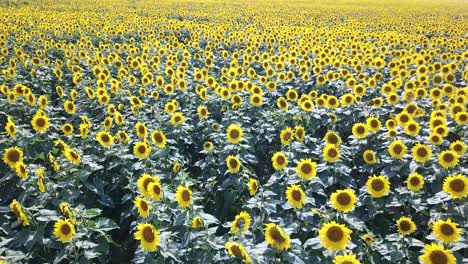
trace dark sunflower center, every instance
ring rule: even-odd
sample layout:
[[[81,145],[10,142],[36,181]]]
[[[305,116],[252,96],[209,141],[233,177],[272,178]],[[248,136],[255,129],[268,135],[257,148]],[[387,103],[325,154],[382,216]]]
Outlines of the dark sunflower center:
[[[177,116],[174,118],[175,122],[178,122],[182,119],[178,116]]]
[[[230,137],[234,139],[237,139],[240,135],[239,131],[236,129],[234,129],[230,131]]]
[[[239,246],[234,244],[235,245],[232,245],[230,249],[234,256],[239,257],[237,258],[243,259],[243,255],[241,250],[240,250]]]
[[[464,190],[465,186],[465,184],[463,180],[459,179],[455,179],[450,182],[450,188],[456,192],[462,192]]]
[[[71,231],[71,229],[69,225],[67,224],[63,224],[61,227],[61,231],[64,235],[68,235]]]
[[[417,155],[421,157],[426,157],[428,154],[427,150],[425,148],[421,147],[420,146],[417,150]]]
[[[303,130],[299,129],[301,130],[297,130],[296,132],[296,136],[299,138],[302,138],[303,136]]]
[[[442,233],[445,235],[449,236],[453,234],[454,234],[455,231],[454,230],[452,226],[448,224],[444,223],[445,224],[442,224],[440,228]]]
[[[400,154],[401,153],[403,149],[401,145],[397,144],[399,145],[395,145],[393,148],[393,149],[396,154]]]
[[[367,153],[366,156],[366,160],[368,161],[372,161],[374,157],[371,153]]]
[[[279,165],[283,165],[285,162],[285,158],[282,156],[278,156],[277,158],[277,162]]]
[[[344,233],[340,227],[334,226],[330,228],[329,228],[326,233],[327,238],[328,238],[334,242],[338,242],[342,240],[344,237]]]
[[[400,229],[405,232],[410,230],[411,226],[409,222],[407,221],[404,221],[400,222]]]
[[[372,185],[372,187],[375,191],[379,191],[383,190],[385,185],[383,181],[379,179],[374,179],[372,182],[371,187]]]
[[[238,166],[238,163],[236,159],[230,159],[229,162],[230,167],[235,168]]]
[[[439,250],[434,250],[436,251],[431,252],[430,257],[431,262],[434,264],[446,264],[448,263],[448,259],[445,253]]]
[[[8,160],[14,163],[18,162],[20,158],[20,154],[19,151],[15,150],[10,150],[7,155]]]
[[[138,147],[138,151],[140,154],[144,154],[146,151],[146,147],[142,145]]]
[[[144,189],[147,190],[147,187],[149,183],[153,182],[154,181],[150,178],[146,178],[143,182],[142,184]]]
[[[46,123],[45,119],[41,117],[42,118],[38,118],[36,121],[36,125],[40,127],[44,127]]]
[[[152,242],[155,240],[155,236],[151,228],[149,227],[145,227],[143,231],[143,236],[144,240],[151,243]]]
[[[301,201],[302,195],[300,191],[298,190],[293,190],[292,192],[292,196],[295,201]]]
[[[163,141],[162,137],[160,133],[156,133],[154,136],[155,141],[158,142],[162,142]]]
[[[358,126],[356,130],[358,134],[364,134],[365,130],[364,131],[364,127],[360,126]]]
[[[337,201],[342,205],[346,205],[350,204],[351,200],[351,198],[349,194],[345,193],[339,193],[337,197]]]
[[[408,127],[409,130],[411,131],[415,131],[416,129],[416,125],[414,124],[410,124]]]
[[[140,204],[141,207],[143,211],[147,211],[148,209],[148,205],[145,201],[141,201]]]
[[[301,171],[305,174],[308,174],[312,172],[312,166],[310,164],[306,163],[305,165],[304,163],[301,167]]]
[[[286,102],[283,100],[280,101],[280,106],[283,108],[287,107],[286,106]]]
[[[110,140],[109,136],[107,134],[103,134],[102,136],[101,134],[101,140],[104,142],[109,142]]]
[[[143,126],[139,126],[138,130],[140,134],[144,134],[145,132],[145,128]]]
[[[419,185],[420,181],[420,179],[416,177],[412,177],[410,180],[410,184],[413,186],[415,186]]]
[[[338,143],[338,139],[336,135],[332,134],[330,134],[328,138],[328,142],[331,144],[336,144]]]
[[[159,186],[158,185],[154,185],[153,188],[153,192],[158,195],[161,193],[161,190]]]
[[[443,156],[443,160],[446,162],[452,162],[454,159],[454,155],[451,153],[447,153]]]
[[[77,153],[76,153],[73,151],[71,151],[70,154],[73,159],[77,159],[78,157]]]
[[[338,153],[336,149],[332,148],[328,150],[328,155],[332,158],[333,158],[337,157]]]
[[[292,136],[291,133],[288,132],[284,134],[284,140],[288,141],[291,137]]]
[[[182,196],[183,200],[187,202],[190,201],[190,193],[186,190],[185,190],[182,192]]]
[[[400,118],[400,121],[403,123],[405,123],[409,121],[409,120],[408,116],[404,115],[403,114]]]
[[[378,127],[378,123],[377,120],[372,120],[370,123],[373,128],[377,128]]]
[[[277,227],[273,227],[270,231],[270,234],[273,239],[274,240],[279,243],[281,243],[285,241],[285,239],[280,232]]]
[[[455,145],[454,145],[453,149],[457,152],[461,152],[463,148],[462,147],[461,145],[457,144]]]
[[[68,110],[72,111],[74,108],[73,104],[69,103],[67,106]]]
[[[204,116],[206,115],[206,109],[202,109],[201,111],[201,115]]]

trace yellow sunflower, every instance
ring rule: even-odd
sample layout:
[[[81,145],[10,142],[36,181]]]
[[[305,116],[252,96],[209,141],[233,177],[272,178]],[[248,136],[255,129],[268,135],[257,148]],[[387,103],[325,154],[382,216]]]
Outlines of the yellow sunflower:
[[[429,146],[422,144],[418,143],[411,149],[414,160],[419,163],[423,163],[428,162],[432,155],[432,152]]]
[[[351,212],[354,208],[357,201],[356,195],[352,189],[345,189],[343,190],[338,190],[335,192],[331,194],[330,199],[333,207],[338,211],[346,213]]]
[[[37,114],[33,116],[33,118],[31,122],[33,129],[37,132],[41,133],[45,133],[49,127],[50,125],[50,123],[48,117],[44,114],[38,114],[37,112]]]
[[[233,144],[237,144],[242,140],[243,136],[243,132],[242,128],[238,125],[234,124],[230,124],[228,128],[227,127],[226,136],[229,143]]]
[[[15,169],[18,176],[19,177],[22,179],[26,179],[28,176],[28,170],[26,164],[25,164],[21,161],[19,162],[17,162],[15,166]]]
[[[152,198],[156,201],[158,201],[162,198],[163,194],[163,190],[160,182],[158,181],[160,180],[154,180],[156,181],[149,182],[147,186],[147,191],[151,197]]]
[[[7,149],[5,149],[3,157],[3,161],[11,168],[16,168],[16,163],[21,162],[22,162],[23,158],[23,152],[20,148],[16,147],[11,147]]]
[[[148,131],[148,129],[145,124],[141,122],[137,122],[135,125],[135,130],[139,139],[142,139],[146,138]]]
[[[151,152],[151,148],[146,140],[142,142],[138,142],[134,145],[133,150],[134,155],[140,159],[145,159],[149,156]]]
[[[322,155],[325,161],[330,162],[328,163],[333,163],[339,160],[340,156],[340,150],[336,145],[330,144],[328,144],[324,147]]]
[[[81,162],[81,157],[79,153],[77,151],[70,148],[65,148],[65,156],[67,159],[68,160],[74,164],[77,165]]]
[[[176,194],[176,199],[180,208],[185,208],[192,204],[192,191],[187,187],[183,186],[179,186],[177,189]]]
[[[178,126],[182,124],[185,120],[185,118],[183,114],[179,112],[174,112],[176,113],[172,114],[171,118],[171,122],[173,125],[174,126]]]
[[[12,199],[14,200],[10,203],[9,207],[17,217],[19,223],[20,223],[24,226],[29,226],[29,222],[26,212],[21,204],[15,199]]]
[[[251,218],[248,212],[244,211],[243,211],[236,215],[234,220],[231,225],[231,232],[237,235],[240,235],[244,233],[249,229],[251,222]]]
[[[205,106],[202,105],[197,108],[197,113],[200,119],[204,119],[210,114],[206,106]]]
[[[96,140],[103,146],[108,148],[112,146],[114,142],[114,138],[109,132],[103,131],[99,131],[96,136]]]
[[[133,234],[136,240],[140,240],[142,248],[147,251],[152,252],[156,250],[156,249],[160,244],[160,238],[159,236],[160,232],[154,228],[154,226],[150,224],[146,223],[138,223],[137,227],[137,231]]]
[[[282,152],[277,152],[273,155],[272,160],[272,162],[274,169],[280,171],[287,167],[288,163],[288,159],[286,155]]]
[[[14,138],[17,132],[16,126],[13,120],[10,116],[8,116],[8,120],[5,126],[5,130],[8,136]]]
[[[150,214],[150,211],[152,207],[148,201],[137,196],[134,202],[134,205],[137,207],[139,216],[144,218],[148,218]]]
[[[268,223],[270,224],[266,224],[265,233],[265,238],[266,242],[274,248],[281,251],[286,250],[290,248],[290,237],[277,225],[273,223]]]
[[[158,130],[156,130],[152,132],[151,137],[153,143],[159,148],[165,148],[167,140],[165,135],[162,131]]]
[[[461,232],[460,228],[457,228],[458,224],[454,222],[453,223],[450,218],[445,221],[443,220],[439,220],[433,223],[432,226],[432,230],[435,236],[440,240],[445,243],[455,242],[459,240],[461,236]]]
[[[300,126],[295,126],[294,129],[294,136],[295,140],[296,140],[302,143],[304,141],[305,135],[305,131],[304,127]]]
[[[207,141],[203,143],[203,147],[204,151],[208,152],[212,150],[214,146],[214,145],[211,141]]]
[[[407,188],[412,191],[419,191],[423,186],[425,182],[423,177],[421,174],[417,173],[412,173],[408,176],[407,181]]]
[[[159,182],[159,178],[154,176],[148,175],[150,174],[143,173],[139,178],[137,182],[137,186],[140,192],[144,197],[149,198],[151,197],[149,186],[150,183]]]
[[[441,166],[447,169],[455,167],[458,163],[459,161],[459,157],[457,153],[457,152],[450,150],[444,150],[446,151],[442,151],[438,156],[438,160]]]
[[[327,143],[328,144],[336,145],[337,146],[341,144],[342,143],[342,139],[341,138],[336,132],[332,131],[329,131],[325,134],[324,139]]]
[[[316,168],[317,165],[316,162],[312,162],[311,159],[301,159],[296,168],[296,172],[300,178],[306,180],[310,180],[315,177],[317,173]]]
[[[369,247],[371,245],[374,240],[374,237],[370,234],[366,234],[362,236],[362,238],[366,243]]]
[[[235,174],[233,173],[238,173],[240,170],[241,165],[241,161],[238,158],[231,155],[230,155],[226,158],[226,162],[229,172]]]
[[[292,184],[294,185],[289,186],[286,191],[286,197],[288,201],[291,206],[298,209],[302,208],[305,203],[305,200],[306,196],[304,192],[300,186],[298,185]]]
[[[465,176],[461,174],[456,174],[458,175],[452,175],[445,178],[443,185],[443,190],[450,195],[452,199],[456,199],[463,198],[468,196],[468,177]]]
[[[280,136],[281,144],[286,145],[288,145],[294,138],[294,133],[293,131],[289,126],[281,131]]]
[[[361,139],[365,138],[366,137],[368,133],[368,129],[366,124],[362,123],[355,123],[352,128],[352,133],[356,138]]]
[[[230,241],[225,244],[226,251],[227,250],[230,255],[235,257],[239,259],[244,263],[249,264],[247,263],[251,263],[251,259],[248,253],[242,244],[241,244],[237,242],[232,242]]]
[[[192,228],[196,229],[200,228],[204,226],[203,219],[199,216],[197,216],[192,219]]]
[[[370,117],[366,119],[366,125],[369,131],[373,133],[375,133],[379,131],[381,129],[382,125],[379,119],[373,116]]]
[[[397,221],[397,225],[399,233],[403,235],[411,234],[412,233],[416,230],[416,226],[412,219],[407,217],[400,217]]]
[[[372,150],[365,150],[363,154],[363,159],[366,164],[371,165],[376,163],[376,152]]]
[[[334,220],[329,223],[324,224],[322,228],[320,229],[319,234],[323,247],[329,250],[344,250],[349,243],[351,238],[350,237],[352,231],[345,226],[346,225],[336,223]]]
[[[461,156],[466,152],[467,148],[466,143],[465,145],[464,141],[458,140],[453,142],[450,145],[450,150],[454,151],[460,156]]]
[[[350,253],[346,253],[343,255],[339,255],[334,258],[333,263],[334,264],[359,264],[361,263],[354,254]]]
[[[258,180],[251,178],[250,180],[249,178],[248,186],[249,192],[251,196],[254,196],[257,192],[259,188],[259,184]]]
[[[443,245],[439,245],[434,243],[429,244],[431,245],[424,245],[424,254],[419,257],[422,263],[423,264],[442,264],[440,263],[449,264],[454,264],[456,263],[456,259],[452,253],[450,249],[445,249]]]
[[[54,227],[54,233],[55,237],[63,243],[70,242],[71,242],[75,235],[75,230],[74,226],[70,221],[69,219],[60,219],[55,222]]]
[[[389,193],[390,189],[390,182],[388,178],[380,175],[378,176],[373,175],[369,177],[366,183],[367,188],[370,195],[375,198],[379,198],[385,196]]]
[[[395,140],[389,145],[388,150],[388,151],[391,157],[395,158],[393,159],[401,160],[404,156],[406,154],[407,148],[403,141],[399,140]]]

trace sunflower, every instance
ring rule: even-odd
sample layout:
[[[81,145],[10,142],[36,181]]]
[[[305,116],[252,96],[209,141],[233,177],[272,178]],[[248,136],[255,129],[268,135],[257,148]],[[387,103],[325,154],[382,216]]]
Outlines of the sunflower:
[[[55,237],[63,243],[70,242],[71,242],[73,238],[75,235],[75,230],[74,226],[69,219],[60,219],[55,222],[54,227],[54,233]]]
[[[446,177],[443,184],[443,188],[444,192],[448,193],[453,198],[451,199],[456,199],[463,198],[468,196],[468,177],[465,176],[461,174],[456,174],[458,175],[453,175]]]
[[[384,176],[376,176],[374,175],[369,177],[366,183],[367,188],[370,195],[375,198],[379,198],[385,196],[389,193],[390,189],[390,182],[388,178]]]
[[[352,128],[352,133],[356,138],[361,139],[365,138],[367,136],[368,130],[367,125],[363,123],[355,123]]]
[[[226,162],[229,172],[234,174],[240,171],[241,163],[241,162],[238,158],[231,155],[230,155],[226,158]]]
[[[148,130],[148,129],[145,124],[141,122],[137,122],[135,125],[135,130],[139,139],[142,139],[146,138]]]
[[[165,148],[167,140],[165,135],[162,131],[158,130],[156,130],[152,132],[151,137],[153,143],[159,148]]]
[[[459,161],[459,157],[457,153],[457,152],[450,150],[444,150],[446,151],[442,151],[438,156],[438,160],[441,166],[447,169],[451,168],[456,167]]]
[[[204,119],[210,114],[206,106],[205,106],[202,105],[197,108],[197,113],[200,119]]]
[[[70,148],[65,148],[65,156],[67,159],[68,160],[74,164],[77,165],[81,162],[81,157],[79,153],[77,151]]]
[[[416,230],[416,226],[412,219],[407,217],[400,217],[397,221],[397,225],[399,233],[403,235],[411,234],[412,233]]]
[[[412,191],[419,191],[423,186],[425,182],[423,177],[421,174],[417,173],[412,173],[408,176],[407,181],[407,188]]]
[[[249,229],[251,222],[251,218],[248,212],[244,211],[243,211],[236,215],[234,220],[231,225],[231,232],[237,235],[240,235],[244,233]]]
[[[373,132],[371,133],[375,133],[377,132],[381,129],[382,125],[379,119],[373,116],[370,117],[366,119],[366,125],[369,131]]]
[[[362,157],[363,157],[364,162],[369,165],[375,164],[376,162],[376,152],[372,150],[365,150]]]
[[[154,176],[148,175],[150,174],[143,173],[139,178],[137,182],[137,186],[140,192],[144,197],[149,198],[151,197],[151,193],[149,188],[149,184],[159,182],[159,178]]]
[[[69,114],[74,114],[76,112],[76,108],[75,104],[71,101],[70,100],[66,100],[64,104],[64,108],[65,112],[67,112]]]
[[[326,144],[330,144],[338,146],[342,143],[342,139],[341,138],[336,132],[332,131],[327,131],[327,132],[324,137],[324,140],[328,143]]]
[[[336,223],[334,220],[329,223],[324,224],[322,228],[320,229],[319,234],[323,247],[329,250],[344,250],[350,241],[350,236],[352,231],[345,226],[346,225]]]
[[[419,124],[418,123],[414,121],[411,121],[407,123],[404,128],[406,134],[411,136],[415,136],[419,134],[420,130],[421,129]]]
[[[429,146],[422,144],[418,143],[414,146],[411,149],[413,157],[416,162],[423,163],[428,162],[432,155],[432,152]]]
[[[334,258],[333,263],[334,264],[359,264],[361,263],[354,254],[350,253],[346,253],[343,255],[339,255]]]
[[[14,138],[17,132],[16,126],[13,120],[10,116],[8,116],[8,120],[5,126],[5,130],[8,136]]]
[[[331,144],[327,144],[324,148],[322,153],[324,160],[325,160],[330,163],[333,163],[339,160],[340,156],[340,149],[335,145]]]
[[[150,214],[150,211],[152,207],[148,201],[137,196],[134,202],[134,205],[137,207],[139,216],[144,218],[148,218]]]
[[[259,184],[258,180],[254,179],[250,178],[252,179],[249,179],[248,186],[249,192],[251,196],[254,196],[257,192],[259,188]]]
[[[306,196],[304,192],[300,186],[298,185],[292,184],[294,185],[289,186],[286,191],[286,197],[288,201],[291,206],[298,209],[302,208],[305,203]]]
[[[305,135],[305,131],[304,127],[300,126],[295,126],[294,129],[294,136],[295,140],[296,140],[302,143],[304,141]]]
[[[176,195],[176,199],[180,208],[185,208],[192,204],[192,192],[188,187],[180,186],[177,188]]]
[[[152,252],[156,250],[156,249],[160,244],[160,238],[159,236],[160,232],[154,228],[154,226],[150,224],[146,223],[138,223],[137,227],[137,231],[135,232],[134,236],[136,240],[140,240],[142,248],[147,251]]]
[[[225,244],[226,251],[227,250],[230,255],[235,257],[239,259],[244,263],[249,264],[247,263],[251,263],[251,259],[248,253],[242,244],[241,244],[237,242],[232,242],[230,241]]]
[[[443,138],[438,134],[436,133],[431,133],[429,136],[429,138],[430,142],[434,145],[441,145],[442,143]]]
[[[270,224],[266,224],[265,233],[265,239],[267,243],[278,250],[282,251],[290,248],[290,237],[277,225],[273,223],[268,223]]]
[[[23,158],[23,152],[20,148],[16,147],[11,147],[7,149],[5,149],[3,157],[3,161],[11,168],[16,168],[16,164],[19,162],[22,162]]]
[[[345,189],[343,190],[338,190],[335,192],[331,194],[330,199],[333,207],[338,211],[346,213],[351,212],[354,208],[357,201],[356,195],[352,189]]]
[[[179,112],[174,112],[176,113],[172,114],[171,118],[171,122],[173,126],[178,126],[182,124],[185,120],[185,118],[183,114]]]
[[[294,135],[293,131],[289,126],[281,131],[280,136],[281,144],[286,145],[287,145],[294,139]]]
[[[158,181],[160,180],[154,180],[156,181],[149,182],[147,186],[147,191],[150,196],[156,201],[158,201],[162,198],[163,194],[163,190],[160,182]]]
[[[445,249],[443,245],[439,245],[434,243],[429,244],[431,245],[424,245],[424,254],[419,257],[422,263],[423,264],[454,264],[456,263],[456,259],[452,253],[450,249]]]
[[[454,151],[460,156],[461,156],[466,152],[467,148],[466,144],[462,141],[460,140],[459,140],[452,142],[450,145],[450,150]]]
[[[192,228],[196,229],[200,228],[204,226],[203,219],[199,216],[197,216],[192,219]]]
[[[145,159],[149,156],[151,152],[151,148],[146,140],[142,142],[138,142],[134,145],[133,150],[134,155],[140,159]]]
[[[29,221],[27,217],[26,212],[21,204],[15,199],[10,203],[9,207],[17,217],[19,223],[20,223],[24,226],[29,226]]]
[[[274,169],[280,171],[287,167],[288,163],[288,159],[286,155],[282,152],[277,152],[273,155],[272,160],[272,162]]]
[[[41,114],[37,113],[37,114],[33,116],[33,118],[31,122],[33,129],[37,132],[41,133],[45,133],[49,127],[50,125],[48,117],[44,114]]]
[[[114,142],[114,138],[109,132],[103,131],[99,131],[96,136],[96,140],[103,146],[108,148],[112,146]]]
[[[211,141],[207,141],[203,143],[203,147],[204,151],[208,152],[212,150],[214,146],[214,145]]]
[[[368,246],[370,246],[374,240],[374,237],[370,234],[366,234],[361,237],[364,241],[365,241]]]
[[[26,165],[21,161],[19,162],[17,162],[15,166],[15,169],[18,176],[19,177],[22,179],[26,179],[28,176],[28,170]]]
[[[300,178],[306,180],[310,180],[315,177],[317,173],[316,168],[317,165],[316,162],[312,162],[311,159],[301,159],[296,168],[296,172]]]
[[[445,221],[443,220],[439,220],[433,223],[432,226],[432,230],[435,236],[440,240],[445,243],[455,242],[459,240],[461,235],[460,236],[461,230],[457,226],[459,225],[450,219],[450,218]]]
[[[401,160],[404,156],[406,154],[407,148],[403,141],[399,140],[395,140],[389,145],[388,150],[388,151],[391,157],[395,158],[393,159]]]
[[[254,94],[250,96],[250,104],[255,107],[261,107],[263,103],[263,99],[262,94]]]
[[[229,143],[233,144],[237,144],[242,140],[243,136],[243,132],[242,128],[238,125],[234,124],[230,124],[228,128],[227,127],[226,136]]]

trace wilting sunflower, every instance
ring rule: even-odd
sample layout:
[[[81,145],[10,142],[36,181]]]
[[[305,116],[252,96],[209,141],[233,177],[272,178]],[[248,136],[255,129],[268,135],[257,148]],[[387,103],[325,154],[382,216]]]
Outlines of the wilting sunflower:
[[[428,162],[432,155],[432,152],[429,146],[422,144],[418,143],[411,149],[413,157],[416,162],[423,163]]]
[[[459,158],[458,154],[454,151],[450,150],[444,150],[446,151],[442,151],[438,156],[438,160],[441,166],[447,169],[457,166],[458,162],[459,162]]]
[[[26,164],[23,163],[25,162],[19,161],[21,162],[17,162],[15,166],[15,169],[18,176],[19,177],[22,179],[26,179],[28,176],[28,170]]]
[[[287,167],[288,163],[288,159],[286,155],[282,152],[277,152],[273,155],[272,160],[272,162],[274,169],[280,171]]]
[[[450,218],[445,221],[443,220],[439,220],[433,223],[432,226],[432,230],[435,236],[440,240],[445,243],[455,242],[459,240],[461,235],[460,236],[461,230],[457,226],[459,225],[450,219]]]
[[[337,146],[341,144],[342,143],[342,139],[341,138],[336,132],[332,131],[329,131],[325,134],[324,139],[327,143],[328,144],[332,144]]]
[[[150,211],[152,207],[148,201],[137,196],[134,202],[134,205],[137,207],[139,216],[145,218],[149,217],[150,213]]]
[[[5,149],[3,157],[3,161],[11,168],[16,168],[16,163],[21,162],[23,159],[23,152],[20,148],[16,147],[11,147],[7,149]]]
[[[251,218],[248,212],[244,211],[242,211],[237,215],[231,225],[231,232],[237,235],[240,235],[244,233],[249,229],[251,222]]]
[[[204,226],[203,219],[199,216],[197,216],[192,219],[192,228],[196,229],[200,228]]]
[[[267,243],[278,250],[282,251],[290,248],[290,237],[277,225],[273,223],[268,223],[270,224],[266,224],[265,233],[265,239]]]
[[[354,254],[350,253],[346,253],[343,255],[339,255],[334,258],[333,263],[334,264],[359,264],[361,263]]]
[[[408,176],[407,181],[407,188],[412,191],[419,191],[423,186],[425,182],[423,177],[421,174],[417,173],[412,173]]]
[[[109,132],[103,131],[99,131],[96,136],[96,140],[103,146],[108,148],[112,146],[114,142],[114,138]]]
[[[461,174],[456,174],[458,175],[452,175],[445,178],[443,185],[443,190],[450,195],[452,199],[456,199],[463,198],[468,196],[468,177],[465,176]]]
[[[69,148],[65,148],[65,153],[64,153],[66,158],[71,162],[76,165],[80,164],[81,160],[81,156],[80,155],[76,150]]]
[[[20,223],[24,226],[29,226],[29,221],[27,217],[26,212],[21,204],[15,199],[12,199],[14,200],[10,203],[9,207],[17,217],[18,222]]]
[[[289,126],[281,131],[280,136],[281,144],[286,145],[288,145],[294,138],[294,133],[293,131]]]
[[[328,144],[324,147],[322,155],[325,161],[330,162],[328,163],[333,163],[339,160],[340,156],[340,150],[336,145],[330,144]]]
[[[156,250],[156,249],[160,244],[160,238],[159,236],[160,232],[154,228],[154,226],[150,224],[146,223],[138,223],[137,227],[137,231],[133,234],[136,240],[140,240],[142,248],[147,251],[152,252]]]
[[[159,180],[157,180],[150,182],[147,186],[147,191],[151,197],[152,198],[156,201],[158,201],[162,198],[163,194],[163,190],[161,184]]]
[[[251,178],[250,180],[249,178],[248,186],[249,192],[251,196],[255,195],[257,192],[259,188],[259,184],[258,180]]]
[[[395,140],[389,145],[388,150],[388,151],[391,157],[395,158],[393,159],[401,160],[404,156],[406,154],[407,148],[403,141],[399,140]]]
[[[242,140],[243,136],[243,132],[242,128],[238,125],[234,124],[230,124],[228,128],[227,127],[226,136],[229,143],[233,144],[237,144]]]
[[[70,242],[71,242],[73,238],[75,235],[75,230],[74,226],[70,221],[69,219],[60,219],[55,222],[54,227],[54,233],[55,237],[63,243]]]
[[[416,226],[414,222],[411,218],[407,217],[400,217],[397,221],[397,225],[399,233],[403,235],[411,234],[412,233],[416,230]]]
[[[187,187],[183,186],[179,186],[177,189],[176,194],[176,199],[180,208],[185,208],[192,204],[192,191]]]
[[[332,193],[330,197],[332,205],[336,210],[342,212],[346,213],[351,212],[354,208],[357,201],[356,195],[352,189],[346,189],[342,190],[337,190],[336,192]]]
[[[368,192],[371,196],[375,198],[379,198],[385,196],[389,193],[390,189],[390,182],[388,178],[380,175],[378,176],[373,175],[369,177],[366,184],[368,191]]]
[[[172,114],[171,118],[171,122],[173,125],[174,126],[178,126],[182,124],[185,120],[185,118],[183,114],[179,112],[174,112],[176,113]]]
[[[237,242],[233,242],[229,241],[230,242],[226,242],[225,247],[229,254],[239,259],[244,263],[249,264],[247,263],[251,263],[251,259],[248,253],[242,244],[241,244]]]
[[[329,250],[344,250],[349,243],[351,238],[350,237],[352,231],[345,226],[346,225],[336,223],[334,220],[329,223],[327,223],[320,229],[319,234],[323,247]]]
[[[286,197],[288,201],[291,206],[298,209],[302,208],[305,203],[305,200],[306,196],[304,192],[300,186],[298,185],[292,184],[294,185],[289,186],[286,191]]]
[[[460,156],[461,156],[466,152],[467,148],[466,144],[462,141],[460,140],[459,140],[452,142],[450,145],[450,150],[454,151]]]
[[[367,136],[368,130],[367,125],[363,123],[355,123],[352,128],[352,133],[356,138],[361,139],[365,138]]]
[[[445,249],[443,245],[439,245],[434,243],[429,244],[431,245],[424,245],[424,254],[419,257],[422,263],[425,264],[454,264],[456,263],[456,259],[452,253],[450,249]]]
[[[140,159],[145,159],[149,156],[151,152],[151,148],[146,140],[142,142],[138,142],[134,145],[133,150],[134,155]]]
[[[48,117],[44,114],[41,114],[37,113],[37,114],[33,116],[33,118],[31,122],[33,129],[37,132],[41,133],[45,133],[49,127],[50,125]]]
[[[150,183],[159,182],[159,178],[154,176],[148,175],[150,174],[143,173],[139,178],[137,182],[137,185],[140,192],[144,197],[149,198],[151,197],[151,194],[149,189],[149,185]]]
[[[167,140],[165,134],[162,132],[164,131],[156,130],[152,132],[151,137],[153,143],[159,148],[165,148]]]
[[[300,178],[306,180],[310,180],[315,177],[317,173],[316,168],[317,165],[316,162],[312,162],[311,159],[301,159],[296,168],[296,172]]]
[[[363,159],[366,164],[371,165],[376,163],[376,152],[372,150],[365,150],[363,154]]]
[[[240,171],[241,163],[241,162],[238,158],[231,155],[229,155],[226,159],[226,164],[230,173],[236,173]]]

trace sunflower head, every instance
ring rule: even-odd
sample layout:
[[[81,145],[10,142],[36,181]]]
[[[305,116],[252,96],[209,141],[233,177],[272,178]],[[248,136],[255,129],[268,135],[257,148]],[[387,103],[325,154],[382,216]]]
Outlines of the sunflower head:
[[[142,248],[147,251],[152,252],[156,250],[156,249],[160,244],[160,238],[159,236],[160,232],[154,228],[154,226],[150,224],[146,223],[138,223],[137,227],[137,231],[133,234],[136,240],[140,240]]]
[[[329,163],[333,163],[338,161],[339,160],[341,151],[340,150],[336,145],[330,144],[328,144],[324,147],[322,155],[325,161],[326,161]]]
[[[57,239],[63,243],[71,242],[73,238],[75,235],[75,229],[73,224],[71,223],[69,219],[63,219],[65,220],[59,219],[61,220],[56,221],[54,225],[54,234]]]
[[[277,152],[273,155],[272,160],[272,162],[274,169],[280,171],[287,167],[288,161],[288,159],[286,155],[282,152]]]
[[[451,175],[445,178],[443,185],[443,190],[450,195],[452,199],[458,199],[463,198],[468,196],[468,177],[465,176],[461,174],[456,174],[458,175]]]
[[[259,188],[260,184],[259,186],[259,183],[257,179],[250,178],[252,179],[249,179],[248,185],[249,193],[251,196],[254,196],[257,192]]]
[[[237,235],[240,235],[244,233],[249,229],[251,222],[251,218],[248,212],[244,211],[242,211],[237,215],[231,225],[231,232]]]
[[[342,139],[341,138],[336,132],[332,131],[329,131],[325,134],[324,139],[327,143],[328,144],[336,145],[337,146],[341,144],[342,143]]]
[[[440,245],[433,243],[432,244],[424,246],[424,254],[420,256],[420,259],[423,264],[438,264],[442,263],[447,264],[454,264],[456,263],[456,259],[452,253],[449,249],[445,249],[443,245]]]
[[[416,226],[412,219],[407,217],[400,217],[397,221],[397,225],[399,233],[403,235],[411,234],[412,233],[416,230]]]
[[[356,138],[361,139],[365,138],[366,137],[368,133],[368,129],[366,124],[362,123],[355,123],[352,128],[352,133]]]
[[[3,161],[11,168],[16,168],[16,164],[19,162],[22,162],[23,158],[23,152],[20,148],[16,147],[11,147],[7,149],[6,148],[4,152]]]
[[[429,146],[422,144],[418,143],[411,149],[413,157],[414,160],[419,163],[423,163],[428,162],[432,155],[432,152]]]
[[[242,140],[243,136],[243,132],[242,128],[238,125],[234,124],[230,124],[228,128],[227,127],[226,136],[229,143],[233,144],[237,144]]]
[[[327,223],[320,229],[319,234],[322,244],[326,249],[331,250],[344,250],[349,243],[351,238],[350,237],[352,231],[342,224],[339,224],[334,221]]]
[[[150,211],[152,207],[148,201],[137,196],[134,202],[134,205],[137,207],[139,216],[144,218],[148,218],[150,214]]]
[[[281,144],[286,145],[288,145],[294,138],[294,131],[289,126],[281,131],[280,136]]]
[[[459,240],[461,236],[461,231],[459,227],[458,229],[458,224],[449,219],[445,220],[439,220],[433,223],[432,227],[432,231],[433,231],[435,236],[444,243],[446,243],[455,242]]]
[[[241,161],[239,160],[240,159],[231,155],[229,155],[226,159],[226,164],[230,173],[238,173],[240,170],[241,165]]]
[[[371,196],[375,198],[379,198],[385,196],[389,193],[390,189],[390,182],[388,178],[380,175],[376,176],[374,175],[369,177],[366,184],[368,191]]]
[[[356,255],[355,255],[351,253],[346,253],[343,255],[337,255],[334,259],[334,264],[360,264],[361,262],[357,259]]]
[[[306,180],[310,180],[315,177],[317,173],[316,168],[317,165],[316,162],[312,162],[311,159],[301,159],[297,166],[296,167],[296,172],[300,178]]]
[[[203,219],[199,216],[197,216],[192,219],[192,228],[196,229],[200,228],[204,226]]]
[[[459,160],[459,156],[456,151],[450,150],[445,150],[440,153],[438,157],[438,160],[441,166],[447,169],[453,168],[458,165]]]
[[[268,223],[270,224],[266,224],[265,233],[265,238],[266,242],[274,248],[281,251],[286,250],[290,248],[290,237],[277,225],[273,223]]]
[[[421,190],[425,182],[423,177],[421,174],[417,173],[412,173],[408,176],[407,183],[407,188],[410,190],[415,192]]]
[[[192,204],[192,191],[187,187],[183,186],[179,186],[177,189],[176,194],[176,199],[180,208],[185,208]]]
[[[349,189],[345,189],[343,190],[338,190],[335,192],[331,194],[330,199],[333,207],[338,211],[346,213],[351,212],[354,208],[357,201],[356,195],[355,194],[353,190]]]
[[[292,184],[294,185],[289,186],[286,191],[286,197],[288,201],[291,206],[298,209],[302,208],[305,203],[306,196],[304,192],[300,186],[298,185]]]
[[[135,144],[133,150],[134,155],[140,159],[145,159],[149,156],[151,152],[151,148],[146,140],[142,142],[140,141]]]
[[[376,157],[376,152],[372,150],[365,150],[363,154],[363,159],[366,164],[371,165],[376,163],[377,162]]]
[[[226,251],[227,250],[230,255],[235,257],[239,259],[244,263],[249,264],[247,263],[251,263],[251,259],[248,253],[242,244],[235,242],[230,241],[225,244]]]

